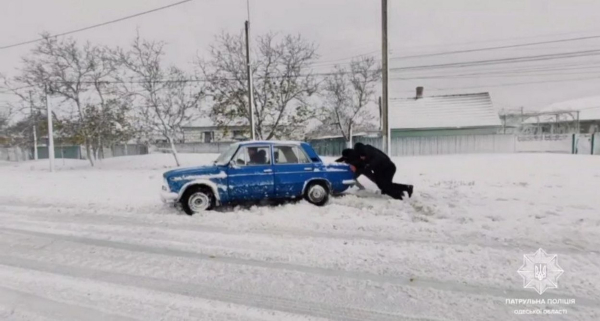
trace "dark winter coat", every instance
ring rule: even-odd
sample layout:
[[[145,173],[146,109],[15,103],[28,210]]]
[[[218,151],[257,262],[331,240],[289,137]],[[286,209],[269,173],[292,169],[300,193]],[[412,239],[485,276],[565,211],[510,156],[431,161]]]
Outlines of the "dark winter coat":
[[[358,154],[360,156],[365,156],[365,167],[370,169],[376,172],[379,169],[389,168],[393,163],[389,157],[384,153],[380,150],[370,145],[366,145],[361,143],[356,143],[354,149]]]
[[[364,175],[370,178],[374,177],[372,171],[365,171],[365,167],[366,163],[362,160],[357,152],[353,149],[344,149],[342,152],[342,157],[336,159],[336,162],[343,162],[347,164],[353,165],[356,169],[356,176]]]
[[[357,152],[352,149],[344,149],[342,152],[342,157],[341,157],[334,161],[339,162],[343,162],[347,164],[353,165],[358,168],[359,167],[363,165],[364,165]]]

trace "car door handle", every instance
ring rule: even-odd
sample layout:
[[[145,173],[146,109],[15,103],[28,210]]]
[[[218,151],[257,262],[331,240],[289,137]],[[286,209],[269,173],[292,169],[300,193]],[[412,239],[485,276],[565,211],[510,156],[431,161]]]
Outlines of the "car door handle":
[[[272,171],[272,169],[265,169],[264,172],[267,173],[273,172]]]
[[[305,167],[304,170],[307,171],[311,171],[314,169],[311,167]]]

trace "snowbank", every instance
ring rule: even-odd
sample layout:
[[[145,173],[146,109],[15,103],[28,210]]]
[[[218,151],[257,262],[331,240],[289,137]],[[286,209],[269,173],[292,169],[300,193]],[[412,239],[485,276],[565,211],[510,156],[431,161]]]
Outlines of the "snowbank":
[[[55,170],[59,171],[80,170],[161,170],[176,167],[172,154],[162,153],[155,154],[117,157],[96,161],[94,168],[90,166],[89,160],[66,159],[55,159]],[[37,161],[17,162],[0,162],[0,166],[7,166],[12,167],[12,170],[27,171],[49,171],[49,159],[42,159]],[[209,164],[219,156],[218,154],[178,154],[182,166],[194,166],[200,164]]]
[[[167,293],[181,297],[180,310],[203,319],[236,318],[247,313],[257,320],[328,318],[367,320],[396,320],[414,317],[451,320],[514,320],[514,306],[504,304],[506,298],[541,298],[537,293],[523,289],[523,281],[516,271],[523,265],[523,255],[541,248],[559,257],[559,264],[565,271],[558,281],[559,289],[551,289],[543,297],[577,298],[577,305],[569,307],[568,320],[596,320],[600,307],[600,258],[600,203],[596,197],[600,188],[600,156],[533,154],[432,156],[394,158],[398,170],[394,180],[416,185],[414,197],[400,202],[378,194],[373,183],[360,179],[370,190],[332,199],[326,207],[316,207],[304,202],[273,207],[230,208],[190,217],[162,205],[158,197],[162,173],[175,164],[168,153],[106,159],[93,169],[85,162],[67,160],[57,173],[47,173],[47,160],[0,166],[0,254],[0,277],[11,281],[7,287],[33,293],[58,291],[67,287],[80,294],[62,298],[69,305],[85,306],[82,296],[87,285],[70,276],[86,279],[104,302],[92,307],[147,319],[160,319],[160,305],[171,301]],[[180,154],[185,166],[210,164],[218,155]],[[150,309],[135,308],[149,296]],[[289,314],[270,316],[271,310]],[[47,273],[58,273],[61,277],[49,278]],[[211,300],[235,305],[214,305]],[[173,314],[169,320],[184,316]],[[118,286],[107,288],[105,282]]]

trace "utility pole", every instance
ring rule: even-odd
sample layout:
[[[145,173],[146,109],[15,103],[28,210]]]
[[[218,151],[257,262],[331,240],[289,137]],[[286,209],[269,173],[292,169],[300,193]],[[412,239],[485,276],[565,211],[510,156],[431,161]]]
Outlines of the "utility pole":
[[[51,106],[49,102],[49,92],[48,87],[49,86],[45,85],[45,89],[46,105],[48,117],[48,155],[50,162],[50,171],[54,173],[54,151],[53,130],[52,113]],[[90,157],[90,155],[87,156]]]
[[[37,129],[36,131],[37,124],[37,120],[36,113],[34,116],[33,107],[33,103],[32,98],[31,91],[29,91],[30,107],[30,111],[31,117],[33,120],[33,133],[34,153],[34,160],[38,160],[38,154],[37,135]]]
[[[379,130],[382,131],[383,129],[383,125],[382,108],[382,98],[381,95],[378,99],[379,117],[380,122],[379,126]]]
[[[349,125],[349,139],[347,148],[353,148],[353,125],[352,120]]]
[[[255,117],[253,99],[253,89],[251,68],[250,57],[250,39],[249,35],[250,31],[250,23],[248,19],[245,23],[246,47],[247,70],[248,80],[248,94],[249,104],[251,135],[251,139],[256,141]]]
[[[387,35],[388,25],[388,0],[382,0],[382,86],[383,84],[382,93],[383,98],[382,101],[382,110],[383,122],[382,134],[384,150],[386,154],[391,155],[389,122],[388,111],[389,102],[388,89],[388,74],[389,70],[388,61],[388,39]]]

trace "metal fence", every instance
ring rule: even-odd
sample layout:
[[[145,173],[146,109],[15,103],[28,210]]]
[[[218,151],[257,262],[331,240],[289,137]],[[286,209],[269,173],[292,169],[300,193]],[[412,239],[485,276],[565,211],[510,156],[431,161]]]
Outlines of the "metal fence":
[[[114,157],[126,156],[139,155],[144,155],[149,153],[149,151],[148,147],[144,145],[132,144],[128,144],[126,145],[116,145],[111,148],[111,156]]]
[[[516,152],[530,152],[553,153],[575,153],[574,144],[574,138],[579,135],[572,134],[544,134],[540,135],[519,135],[515,136],[515,140]]]
[[[343,149],[347,148],[347,142],[342,139],[329,139],[325,140],[316,140],[308,141],[311,145],[319,155],[326,156],[336,156],[341,155]],[[368,144],[380,149],[382,149],[382,139],[375,137],[355,137],[352,143],[360,142],[364,144]]]
[[[395,137],[390,140],[392,156],[425,155],[456,154],[461,153],[510,153],[515,151],[514,135],[464,135],[462,136],[443,136],[421,137]],[[310,142],[319,155],[328,156],[332,156],[341,155],[342,150],[346,147],[346,142],[341,139],[335,139],[333,140],[315,140]],[[382,139],[377,137],[357,137],[353,143],[360,142],[365,144],[369,144],[377,148],[382,149]]]
[[[528,153],[532,152],[547,153],[563,153],[600,155],[600,133],[593,134],[573,134],[519,135],[508,134],[470,135],[419,137],[396,137],[391,139],[391,156],[459,154],[478,153]],[[338,156],[346,146],[346,142],[342,139],[329,139],[327,140],[315,140],[310,142],[320,156]],[[354,141],[365,143],[381,149],[383,139],[370,137],[358,137]]]
[[[149,153],[148,147],[143,145],[131,144],[126,145],[117,145],[110,148],[103,148],[103,149],[99,156],[106,158],[124,156],[143,155]],[[3,148],[0,148],[0,160],[17,162],[30,160],[34,160],[34,152],[33,147],[7,147]],[[72,146],[65,146],[61,145],[54,148],[54,155],[56,159],[87,159],[86,149],[83,147],[78,145]],[[38,147],[38,159],[48,159],[48,149],[45,145]]]
[[[480,153],[511,153],[515,151],[514,135],[464,135],[462,136],[445,136],[423,137],[410,137],[392,138],[391,143],[391,152],[393,156],[426,155],[455,154]]]
[[[592,155],[600,155],[600,133],[591,134],[505,135],[472,135],[421,137],[397,137],[391,139],[391,156],[459,154],[476,153],[521,153],[528,152],[551,153],[566,153]],[[171,148],[169,144],[160,144],[150,149],[145,145],[129,144],[119,145],[104,149],[104,158],[137,155],[142,155],[154,152],[165,153],[171,153]],[[175,144],[178,153],[220,153],[229,148],[231,142],[219,143],[193,143]],[[309,141],[317,153],[323,156],[339,156],[347,143],[342,139],[330,139]],[[33,149],[29,148],[9,147],[11,148],[0,148],[0,161],[24,161],[33,159]],[[55,153],[55,158],[65,158],[86,159],[85,149],[78,146],[56,146]],[[354,142],[361,142],[382,149],[382,139],[377,137],[356,137]],[[42,159],[47,158],[47,147],[39,147],[38,152],[38,158]]]
[[[29,149],[19,148],[21,147],[12,147],[8,148],[0,148],[0,161],[9,161],[16,162],[25,161],[33,158],[33,157],[30,152]]]

